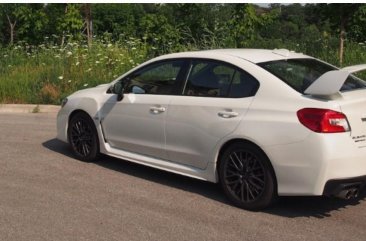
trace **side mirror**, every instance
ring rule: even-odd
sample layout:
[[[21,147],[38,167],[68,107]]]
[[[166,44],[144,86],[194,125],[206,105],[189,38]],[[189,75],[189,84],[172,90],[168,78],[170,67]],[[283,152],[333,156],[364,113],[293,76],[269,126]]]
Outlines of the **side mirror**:
[[[115,83],[112,88],[112,93],[117,94],[117,101],[121,101],[123,99],[124,85],[121,81],[119,81]]]

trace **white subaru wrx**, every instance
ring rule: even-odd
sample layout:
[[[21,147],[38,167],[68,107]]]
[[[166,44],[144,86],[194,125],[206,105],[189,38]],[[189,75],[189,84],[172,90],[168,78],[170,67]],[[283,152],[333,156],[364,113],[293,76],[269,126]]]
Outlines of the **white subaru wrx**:
[[[219,182],[228,198],[237,206],[247,209],[257,209],[267,207],[277,195],[333,195],[348,199],[356,197],[366,182],[366,82],[351,74],[366,68],[366,64],[339,69],[312,57],[286,50],[236,49],[222,49],[170,54],[155,58],[140,65],[110,83],[75,92],[64,100],[57,119],[58,139],[69,143],[76,157],[84,161],[94,161],[100,153],[176,173],[212,182]]]

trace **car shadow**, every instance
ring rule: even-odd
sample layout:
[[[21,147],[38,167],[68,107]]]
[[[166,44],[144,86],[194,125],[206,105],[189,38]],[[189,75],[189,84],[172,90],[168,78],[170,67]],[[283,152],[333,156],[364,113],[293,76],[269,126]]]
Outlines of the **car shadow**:
[[[183,176],[130,162],[104,155],[94,164],[111,170],[160,184],[186,191],[191,192],[222,203],[231,206],[231,204],[224,196],[220,189],[219,185]],[[283,197],[279,198],[275,204],[268,208],[259,212],[291,218],[302,217],[306,217],[325,218],[331,216],[331,212],[346,209],[364,202],[366,196],[366,192],[361,192],[358,198],[351,200],[346,200],[330,197]],[[41,144],[46,148],[50,150],[67,156],[71,158],[75,158],[72,154],[69,146],[65,143],[56,139],[51,139]]]

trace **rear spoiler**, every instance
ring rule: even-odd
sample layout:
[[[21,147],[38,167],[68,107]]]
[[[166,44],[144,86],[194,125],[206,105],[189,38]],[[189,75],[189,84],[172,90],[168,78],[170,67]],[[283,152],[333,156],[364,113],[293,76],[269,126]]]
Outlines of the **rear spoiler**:
[[[306,94],[316,96],[331,96],[339,93],[339,91],[350,74],[364,70],[366,70],[366,63],[361,65],[356,65],[347,67],[337,70],[327,72],[322,75],[311,84],[303,93]]]

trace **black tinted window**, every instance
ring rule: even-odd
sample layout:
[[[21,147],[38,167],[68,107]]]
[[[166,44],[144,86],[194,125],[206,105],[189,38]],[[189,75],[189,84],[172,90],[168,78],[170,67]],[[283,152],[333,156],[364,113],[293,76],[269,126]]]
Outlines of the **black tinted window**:
[[[191,70],[184,91],[184,95],[195,96],[222,97],[231,97],[235,98],[253,96],[258,88],[259,84],[257,80],[250,75],[239,69],[230,65],[224,64],[220,62],[206,61],[196,60],[192,62]]]
[[[128,82],[128,86],[126,89],[128,93],[145,94],[159,94],[163,95],[168,94],[172,94],[179,86],[179,81],[178,77],[184,62],[183,60],[178,60],[176,61],[172,61],[159,63],[151,65],[140,70],[134,73],[125,80]]]

